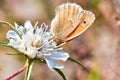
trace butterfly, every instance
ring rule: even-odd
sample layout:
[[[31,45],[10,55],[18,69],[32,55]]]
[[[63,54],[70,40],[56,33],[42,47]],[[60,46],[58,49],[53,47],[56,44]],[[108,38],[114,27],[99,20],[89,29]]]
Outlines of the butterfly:
[[[64,4],[57,6],[55,10],[55,16],[51,22],[51,30],[53,35],[54,35],[53,39],[58,45],[65,42],[69,41],[73,39],[81,34],[87,29],[91,26],[95,19],[95,15],[90,11],[85,10],[79,5],[75,3],[64,3]]]

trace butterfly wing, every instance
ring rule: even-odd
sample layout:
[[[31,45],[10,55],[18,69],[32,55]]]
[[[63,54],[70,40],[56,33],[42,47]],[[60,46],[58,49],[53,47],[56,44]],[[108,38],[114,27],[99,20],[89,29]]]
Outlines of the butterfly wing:
[[[75,30],[64,39],[67,41],[68,41],[80,35],[81,34],[87,29],[91,26],[95,19],[95,15],[91,12],[89,11],[83,10],[80,15],[82,15],[82,17],[79,23],[79,25],[77,25],[76,29],[73,29]]]
[[[75,30],[73,29],[77,29],[76,28],[79,23],[81,19],[82,15],[80,15],[83,10],[80,6],[74,3],[65,3],[67,4],[63,4],[57,7],[55,11],[55,17],[52,21],[51,24],[51,28],[53,35],[54,33],[55,39],[62,40],[63,42],[66,41],[66,37],[73,31]]]

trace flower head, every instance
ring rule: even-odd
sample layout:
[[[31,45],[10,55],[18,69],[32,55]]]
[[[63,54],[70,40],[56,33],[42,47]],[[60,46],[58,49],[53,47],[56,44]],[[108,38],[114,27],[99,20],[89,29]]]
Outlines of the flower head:
[[[25,26],[19,26],[16,22],[15,25],[15,29],[16,29],[18,33],[17,33],[13,30],[9,30],[6,37],[8,37],[6,38],[10,40],[9,41],[8,45],[9,45],[21,52],[29,58],[33,59],[38,58],[45,60],[48,66],[52,71],[53,69],[54,68],[58,68],[60,69],[64,67],[62,66],[57,64],[56,61],[60,60],[65,61],[68,59],[69,55],[68,53],[64,52],[62,48],[56,48],[56,44],[53,41],[51,37],[50,32],[48,29],[48,26],[44,23],[40,26],[42,27],[37,26],[37,22],[33,27],[30,21],[26,21],[24,25]]]

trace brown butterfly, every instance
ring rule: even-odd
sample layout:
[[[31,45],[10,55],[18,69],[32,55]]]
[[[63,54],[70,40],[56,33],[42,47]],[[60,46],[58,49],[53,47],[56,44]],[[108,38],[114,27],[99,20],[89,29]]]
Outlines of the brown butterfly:
[[[55,12],[55,16],[51,23],[51,29],[52,33],[54,36],[53,38],[56,43],[59,44],[66,42],[80,35],[81,34],[87,29],[91,26],[95,19],[95,16],[92,12],[84,10],[84,9],[75,3],[65,3],[61,5],[56,8]]]

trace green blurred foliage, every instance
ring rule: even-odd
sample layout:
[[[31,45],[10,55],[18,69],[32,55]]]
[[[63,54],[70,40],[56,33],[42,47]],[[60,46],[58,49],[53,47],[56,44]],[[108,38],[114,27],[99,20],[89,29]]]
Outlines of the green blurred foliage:
[[[0,0],[0,8],[4,5],[4,1],[6,0]]]
[[[96,8],[96,6],[97,8],[100,2],[100,0],[90,0],[90,2],[92,5],[92,6]]]
[[[101,80],[100,74],[101,73],[97,72],[97,70],[93,70],[89,73],[91,74],[88,74],[88,76],[86,80]]]

